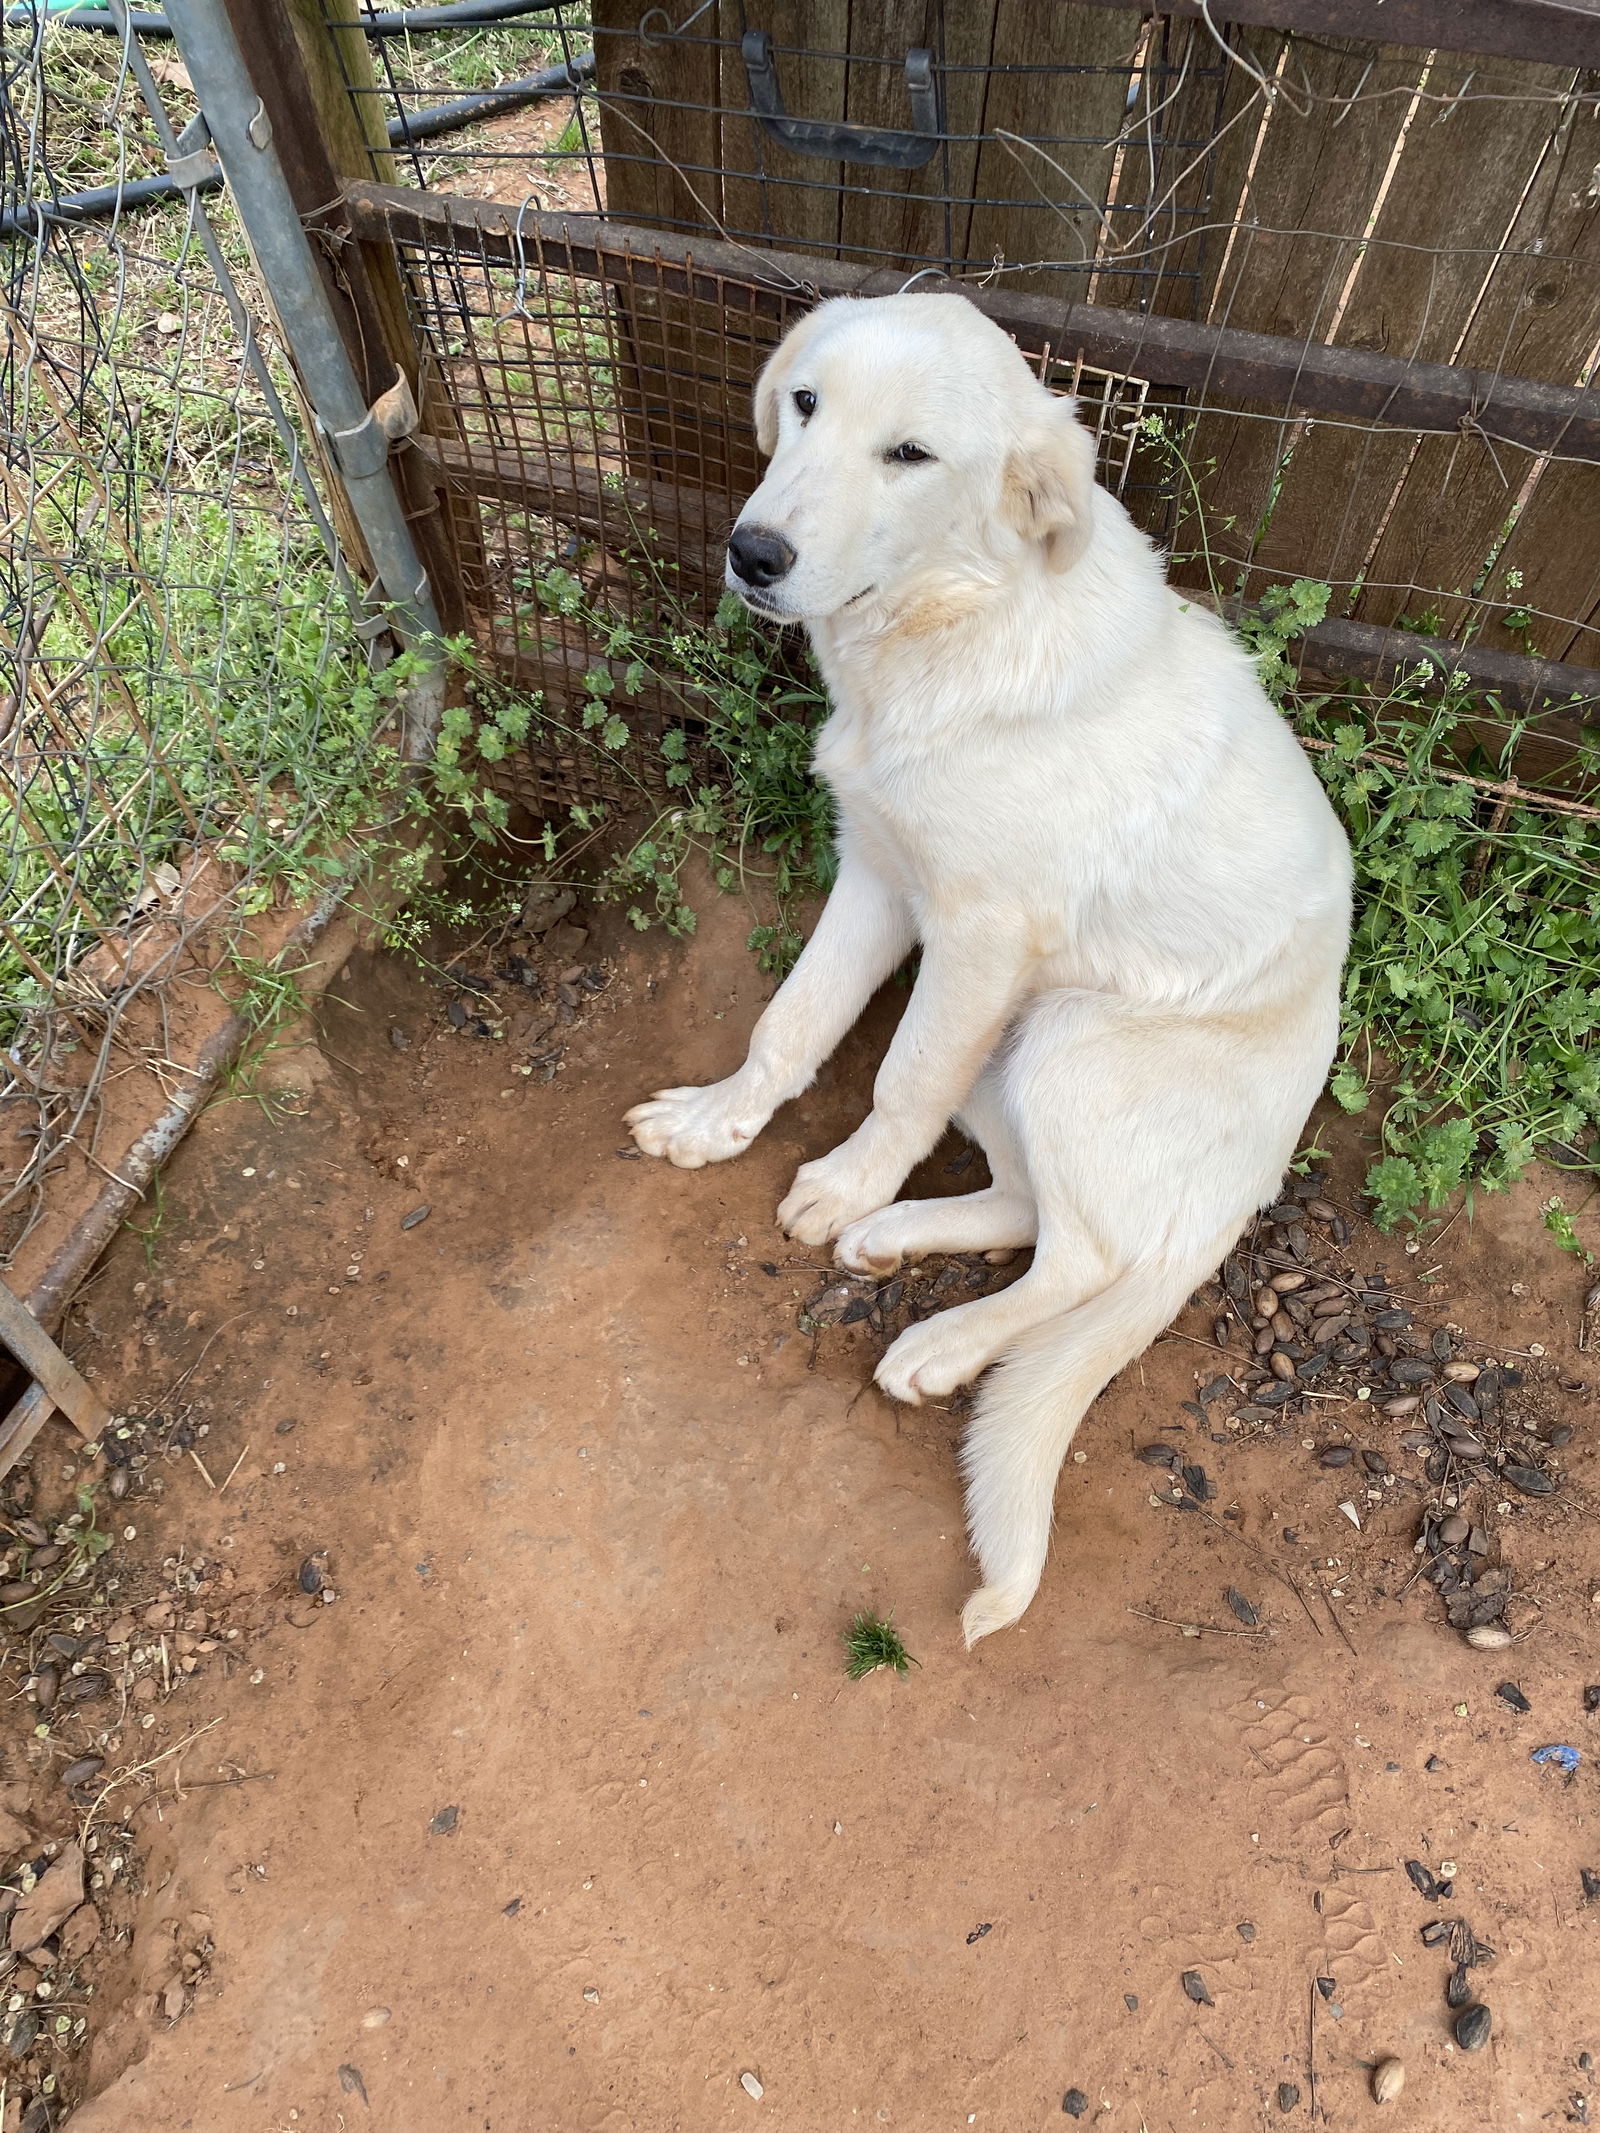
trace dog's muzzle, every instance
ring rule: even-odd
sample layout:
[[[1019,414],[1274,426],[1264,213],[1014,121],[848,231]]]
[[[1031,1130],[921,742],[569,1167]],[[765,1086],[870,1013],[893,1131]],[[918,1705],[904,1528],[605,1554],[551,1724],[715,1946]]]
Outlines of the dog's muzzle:
[[[796,561],[796,551],[780,533],[757,525],[737,525],[730,536],[727,548],[729,567],[742,584],[759,591],[777,583],[787,575]]]

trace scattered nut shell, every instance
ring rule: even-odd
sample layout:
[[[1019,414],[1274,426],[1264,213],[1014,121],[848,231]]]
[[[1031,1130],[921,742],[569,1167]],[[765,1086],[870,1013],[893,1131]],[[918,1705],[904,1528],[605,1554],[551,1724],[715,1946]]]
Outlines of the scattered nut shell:
[[[1404,2088],[1405,2072],[1403,2063],[1398,2058],[1388,2057],[1379,2062],[1373,2071],[1371,2085],[1373,2100],[1380,2105],[1397,2099]]]
[[[1465,1641],[1474,1648],[1480,1650],[1502,1650],[1511,1646],[1514,1640],[1510,1632],[1495,1624],[1484,1624],[1469,1628],[1465,1633]]]

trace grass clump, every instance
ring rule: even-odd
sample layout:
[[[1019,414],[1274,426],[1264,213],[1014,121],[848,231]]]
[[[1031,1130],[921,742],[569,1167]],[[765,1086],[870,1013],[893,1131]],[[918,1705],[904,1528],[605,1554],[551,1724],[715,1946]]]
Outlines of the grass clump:
[[[843,1633],[848,1678],[854,1681],[886,1668],[904,1676],[913,1664],[920,1665],[907,1650],[892,1621],[892,1614],[881,1619],[864,1610],[856,1614],[849,1629]]]

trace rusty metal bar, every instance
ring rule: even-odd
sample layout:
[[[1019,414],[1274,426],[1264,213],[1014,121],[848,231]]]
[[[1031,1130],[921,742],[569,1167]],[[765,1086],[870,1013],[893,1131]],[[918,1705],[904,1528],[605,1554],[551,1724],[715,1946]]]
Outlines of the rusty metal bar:
[[[714,582],[720,579],[726,514],[719,500],[664,482],[628,477],[606,489],[594,469],[574,459],[564,467],[553,454],[538,468],[479,443],[469,447],[430,442],[418,445],[439,477],[476,496],[493,496],[546,514],[589,538],[613,539],[619,511],[635,519],[641,530],[675,527],[675,559]],[[1386,682],[1429,668],[1422,685],[1442,689],[1454,674],[1464,674],[1472,691],[1493,696],[1512,713],[1564,707],[1581,716],[1600,711],[1600,669],[1539,660],[1528,656],[1337,618],[1314,626],[1297,639],[1301,664],[1324,674]],[[1235,623],[1251,612],[1242,602],[1227,601],[1222,609]],[[1181,595],[1212,605],[1210,599],[1179,586]]]
[[[1470,434],[1568,458],[1600,460],[1600,392],[1452,365],[1422,363],[1368,351],[959,283],[925,275],[917,287],[959,292],[1006,331],[1068,357],[1163,385],[1270,403],[1277,411],[1342,416],[1409,431]],[[650,262],[664,291],[714,303],[727,279],[757,286],[757,311],[776,318],[797,296],[878,295],[902,286],[900,273],[697,237],[688,243],[587,216],[539,213],[406,188],[357,183],[346,188],[352,226],[361,234],[418,246],[471,246],[478,257],[519,270],[539,265],[594,280],[624,283],[640,262]]]
[[[1146,14],[1275,28],[1316,36],[1337,37],[1590,69],[1600,67],[1600,10],[1589,0],[1203,0],[1162,0],[1162,5],[1145,7]],[[1129,0],[1089,0],[1090,5],[1126,9]]]

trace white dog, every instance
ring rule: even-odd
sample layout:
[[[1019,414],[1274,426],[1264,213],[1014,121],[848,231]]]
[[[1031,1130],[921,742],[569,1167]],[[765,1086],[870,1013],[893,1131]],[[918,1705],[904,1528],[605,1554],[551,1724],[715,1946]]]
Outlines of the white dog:
[[[1068,402],[1044,388],[1008,337],[958,294],[825,302],[794,328],[765,367],[754,397],[759,444],[772,462],[729,539],[727,583],[760,615],[805,623],[833,703],[815,758],[839,805],[839,877],[808,946],[755,1028],[744,1066],[718,1085],[664,1091],[627,1115],[639,1147],[688,1168],[738,1156],[782,1104],[803,1092],[882,982],[920,944],[920,970],[861,1126],[832,1153],[802,1166],[777,1218],[805,1246],[835,1241],[842,1266],[879,1275],[923,1254],[1034,1246],[1033,1266],[1009,1288],[911,1326],[884,1355],[876,1379],[896,1399],[941,1398],[999,1362],[979,1397],[963,1453],[970,1532],[984,1580],[962,1613],[967,1643],[1018,1620],[1035,1594],[1047,1553],[1055,1480],[1080,1418],[1103,1385],[1165,1327],[1278,1187],[1335,1046],[1350,897],[1349,849],[1315,774],[1222,623],[1166,586],[1160,557],[1094,477],[1094,445]],[[896,1191],[953,1120],[985,1150],[993,1184],[967,1196],[894,1202]]]

